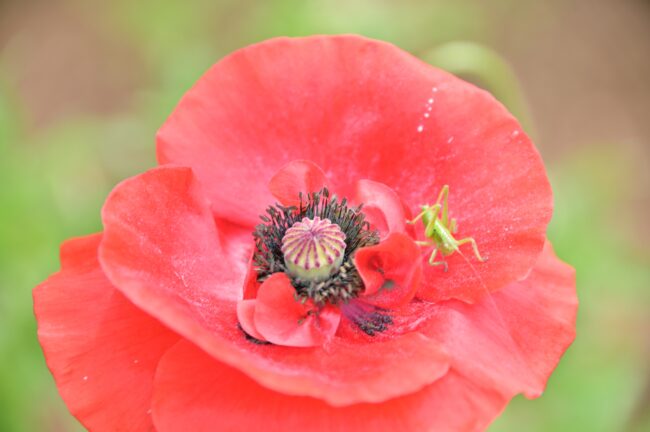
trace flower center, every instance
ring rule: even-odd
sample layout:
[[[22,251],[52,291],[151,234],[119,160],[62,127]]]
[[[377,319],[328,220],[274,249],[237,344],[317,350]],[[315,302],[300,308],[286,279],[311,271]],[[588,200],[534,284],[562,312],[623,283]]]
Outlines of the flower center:
[[[325,187],[321,191],[300,196],[300,204],[296,206],[283,206],[279,204],[269,207],[261,218],[263,222],[257,226],[253,234],[255,241],[255,250],[253,260],[259,282],[264,282],[272,273],[283,272],[289,276],[298,298],[310,299],[319,305],[345,303],[354,298],[363,290],[363,283],[353,262],[352,258],[357,249],[379,243],[379,235],[377,231],[371,230],[360,207],[348,207],[346,199],[339,200],[336,196],[331,196]]]
[[[346,237],[338,225],[334,224],[328,219],[322,219],[318,216],[313,219],[305,217],[287,230],[282,240],[282,251],[284,255],[284,261],[289,273],[295,277],[307,281],[322,281],[328,279],[330,275],[340,267],[343,261],[346,245],[344,241]]]

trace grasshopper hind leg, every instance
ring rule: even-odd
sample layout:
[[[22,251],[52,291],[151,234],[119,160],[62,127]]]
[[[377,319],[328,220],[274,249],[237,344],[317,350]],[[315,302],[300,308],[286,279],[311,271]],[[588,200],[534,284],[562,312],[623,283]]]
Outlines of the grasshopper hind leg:
[[[476,258],[481,262],[484,262],[488,259],[482,257],[479,252],[477,244],[474,238],[469,237],[459,240],[457,243],[457,247],[459,247],[464,244],[470,243],[472,246],[473,252]]]

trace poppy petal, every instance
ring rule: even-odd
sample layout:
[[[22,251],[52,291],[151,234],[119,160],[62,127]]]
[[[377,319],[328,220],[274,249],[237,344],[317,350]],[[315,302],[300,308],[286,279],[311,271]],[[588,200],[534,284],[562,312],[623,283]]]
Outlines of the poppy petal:
[[[453,367],[477,382],[492,388],[498,388],[509,394],[524,393],[528,398],[541,395],[548,377],[556,366],[561,356],[574,339],[577,304],[574,269],[557,259],[548,242],[543,253],[532,272],[525,280],[515,283],[472,306],[456,301],[445,302],[427,322],[427,329],[418,329],[440,342],[451,355]]]
[[[253,262],[254,255],[252,252],[248,262],[246,274],[244,281],[243,292],[243,299],[255,299],[259,290],[260,284],[257,279],[258,275]]]
[[[450,185],[450,215],[458,220],[459,238],[475,237],[481,252],[490,258],[486,263],[468,263],[457,253],[447,257],[450,270],[446,273],[439,267],[425,269],[420,297],[433,301],[457,298],[470,303],[527,275],[543,248],[546,227],[552,212],[551,190],[540,155],[512,115],[487,92],[430,66],[390,44],[354,36],[281,38],[246,47],[221,60],[187,93],[157,135],[158,161],[191,166],[205,185],[216,215],[255,224],[266,206],[274,201],[264,186],[281,167],[295,159],[310,160],[322,168],[330,186],[340,196],[354,198],[354,180],[362,178],[380,182],[393,189],[416,215],[423,204],[432,204],[443,185]],[[471,260],[470,251],[462,251]]]
[[[282,346],[305,347],[321,346],[334,335],[340,321],[340,311],[333,307],[326,307],[319,311],[318,315],[313,314],[313,306],[308,302],[304,304],[297,300],[295,296],[296,292],[286,274],[282,273],[274,273],[260,287],[256,301],[254,320],[257,331],[263,335],[265,340]]]
[[[285,206],[300,206],[300,193],[304,196],[310,193],[320,191],[326,184],[326,178],[324,173],[317,165],[310,161],[304,160],[297,160],[289,163],[280,169],[271,179],[269,183],[269,189],[273,195],[279,202]]]
[[[251,227],[239,225],[220,218],[215,218],[214,221],[217,228],[218,235],[220,241],[221,249],[224,255],[230,257],[230,259],[237,267],[233,270],[241,271],[243,265],[251,260],[253,255],[252,238],[252,231]],[[248,268],[247,264],[244,268]]]
[[[239,257],[234,261],[224,252],[214,220],[200,186],[188,168],[163,166],[122,182],[109,196],[103,210],[105,230],[99,253],[101,265],[110,281],[135,304],[216,358],[241,370],[265,386],[285,393],[318,397],[333,404],[344,405],[362,401],[379,401],[413,391],[436,380],[448,367],[447,359],[438,346],[422,335],[406,335],[389,342],[346,341],[338,337],[322,347],[298,348],[256,344],[247,339],[238,325],[237,302],[241,299],[247,258]],[[364,368],[353,367],[363,362]]]
[[[220,430],[257,431],[262,427],[267,432],[279,432],[288,430],[322,432],[338,431],[359,432],[371,430],[380,432],[433,430],[440,431],[482,431],[505,407],[507,398],[496,392],[480,387],[453,371],[448,372],[443,378],[411,394],[375,404],[367,403],[335,408],[320,400],[308,397],[289,396],[269,390],[259,385],[241,372],[215,360],[184,340],[171,349],[160,364],[156,374],[155,392],[153,400],[153,416],[156,429],[161,432],[184,430],[200,432],[214,430],[217,425]]]
[[[420,279],[422,263],[420,251],[418,247],[411,238],[404,234],[392,233],[388,238],[377,245],[361,248],[355,253],[354,262],[364,283],[365,288],[360,299],[379,307],[386,308],[394,308],[404,305],[413,299]]]
[[[68,240],[61,247],[61,270],[34,289],[34,307],[38,325],[38,337],[60,393],[72,414],[89,430],[139,431],[152,429],[150,411],[154,372],[160,358],[166,350],[180,340],[178,336],[136,307],[111,285],[102,272],[97,259],[97,250],[102,234]]]
[[[245,300],[242,300],[237,303],[237,315],[238,321],[245,333],[260,341],[266,341],[265,337],[257,330],[254,319],[256,300],[252,299]]]
[[[390,188],[383,184],[369,180],[358,180],[356,187],[356,202],[363,205],[362,209],[371,225],[377,228],[383,238],[387,237],[390,233],[406,233],[406,216],[403,204],[398,195]]]

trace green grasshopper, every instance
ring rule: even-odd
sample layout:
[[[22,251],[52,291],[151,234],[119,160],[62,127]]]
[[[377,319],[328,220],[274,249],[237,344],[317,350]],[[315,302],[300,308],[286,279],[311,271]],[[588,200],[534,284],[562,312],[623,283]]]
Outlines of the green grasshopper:
[[[428,261],[431,266],[443,265],[445,273],[448,269],[448,264],[444,261],[434,261],[438,251],[443,257],[457,252],[461,253],[459,247],[470,242],[472,246],[474,254],[480,263],[486,261],[480,254],[475,239],[470,237],[464,238],[460,240],[456,240],[453,235],[457,232],[457,223],[455,219],[450,219],[448,213],[448,203],[449,185],[444,185],[434,205],[422,205],[422,212],[412,220],[405,221],[410,224],[414,224],[421,219],[425,227],[425,236],[428,241],[419,241],[415,242],[420,246],[427,247],[434,247]]]

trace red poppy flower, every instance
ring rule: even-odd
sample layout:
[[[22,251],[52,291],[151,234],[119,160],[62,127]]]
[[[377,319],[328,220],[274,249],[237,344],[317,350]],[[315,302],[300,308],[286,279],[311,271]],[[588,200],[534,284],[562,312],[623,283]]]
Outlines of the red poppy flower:
[[[159,167],[119,184],[103,207],[104,233],[67,241],[61,248],[61,269],[34,290],[39,339],[62,396],[72,413],[90,430],[161,431],[260,430],[359,431],[482,430],[517,393],[538,397],[560,357],[574,338],[576,303],[574,271],[556,258],[544,235],[552,210],[551,190],[539,155],[514,118],[486,92],[426,64],[388,44],[353,36],[271,40],[239,51],[220,61],[188,92],[157,135]],[[421,204],[433,204],[443,185],[449,185],[448,211],[407,224],[421,213]],[[457,241],[463,237],[473,237],[481,255]],[[429,260],[434,246],[443,254]]]

